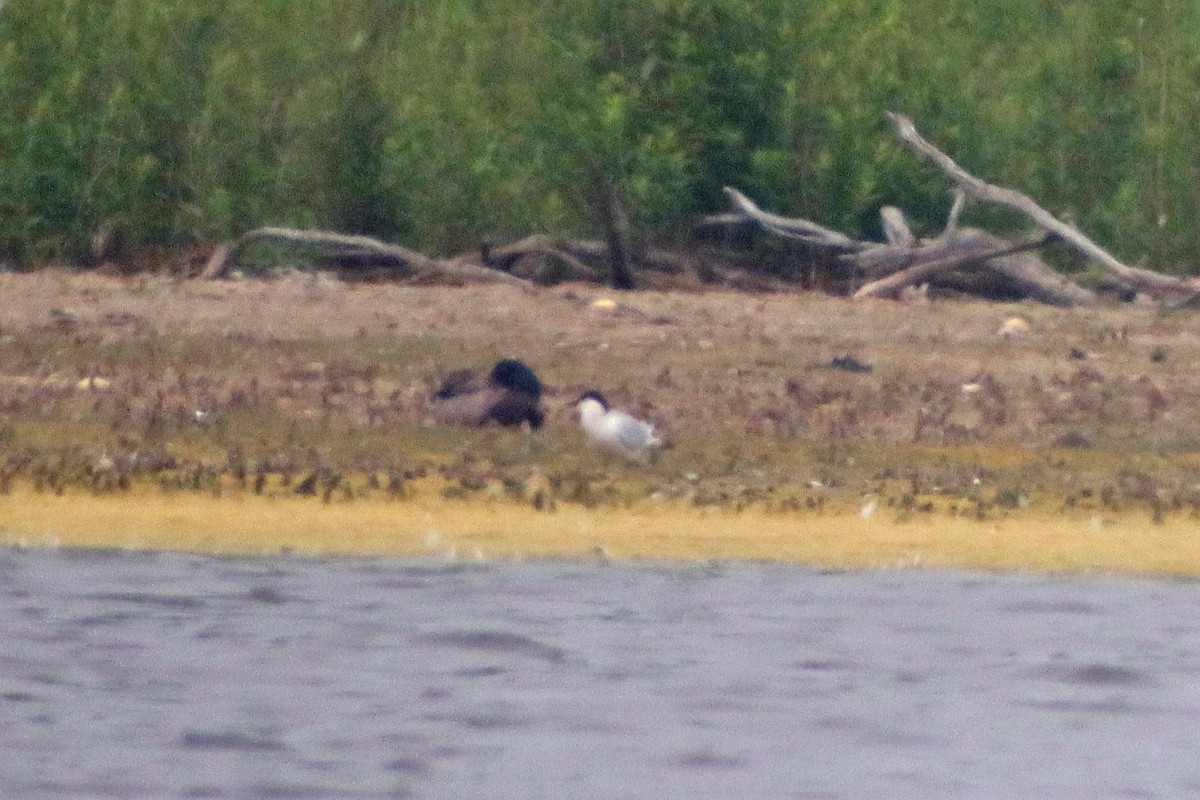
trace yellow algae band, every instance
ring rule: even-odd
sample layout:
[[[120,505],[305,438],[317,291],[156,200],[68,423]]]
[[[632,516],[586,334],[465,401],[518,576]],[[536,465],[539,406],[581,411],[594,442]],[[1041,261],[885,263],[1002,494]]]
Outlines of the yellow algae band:
[[[218,497],[199,492],[164,493],[141,487],[124,494],[53,493],[19,489],[0,496],[0,542],[10,546],[47,547],[59,546],[184,551],[226,554],[427,555],[479,560],[552,557],[681,560],[761,560],[835,568],[868,568],[918,566],[1200,576],[1200,521],[1186,515],[1156,524],[1148,514],[1097,514],[1075,511],[1022,511],[983,521],[964,516],[931,515],[902,518],[880,513],[867,518],[851,511],[816,513],[700,508],[680,501],[646,502],[601,509],[562,503],[553,511],[540,511],[528,504],[497,500],[448,500],[426,492],[401,501],[379,498],[323,503],[319,498],[246,494]]]

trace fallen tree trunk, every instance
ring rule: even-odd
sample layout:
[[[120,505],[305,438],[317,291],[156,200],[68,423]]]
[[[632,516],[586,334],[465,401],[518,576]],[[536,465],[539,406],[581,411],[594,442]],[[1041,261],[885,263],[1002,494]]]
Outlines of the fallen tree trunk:
[[[983,272],[995,273],[1003,277],[1019,296],[1052,305],[1063,307],[1095,305],[1100,300],[1095,292],[1076,283],[1052,268],[1027,247],[1010,253],[991,256],[980,265]],[[989,233],[973,228],[964,228],[952,234],[959,237],[968,236],[977,237],[997,247],[1008,244],[1007,240]],[[1045,232],[1041,237],[1043,244],[1057,242],[1057,235]]]
[[[906,286],[928,281],[936,276],[962,266],[1042,247],[1051,240],[1047,236],[1042,235],[998,248],[981,250],[973,247],[964,252],[960,252],[929,260],[893,272],[887,276],[873,281],[863,286],[853,295],[854,299],[873,297],[894,297]]]
[[[654,247],[638,248],[634,263],[639,269],[647,269],[670,274],[680,274],[689,270],[692,265],[688,257],[680,254]],[[597,240],[565,240],[560,243],[564,251],[583,262],[596,267],[607,267],[609,256],[608,244]]]
[[[786,218],[763,210],[737,189],[725,186],[725,191],[735,206],[742,214],[758,223],[762,228],[782,238],[800,241],[810,245],[828,249],[856,252],[871,249],[877,245],[853,239],[841,233],[807,220]]]
[[[508,273],[514,273],[522,263],[535,259],[552,260],[559,265],[555,270],[540,268],[531,275],[521,276],[539,283],[553,282],[557,280],[582,280],[592,282],[600,282],[604,279],[599,270],[581,260],[562,242],[546,235],[533,235],[510,244],[495,248],[485,245],[479,254],[483,266]],[[452,259],[457,263],[472,263],[473,255],[465,254]]]
[[[419,282],[441,281],[449,283],[504,283],[527,287],[527,282],[513,275],[472,264],[432,259],[415,251],[368,237],[345,235],[331,232],[265,227],[248,232],[231,244],[223,244],[217,248],[199,277],[213,279],[225,278],[236,268],[238,256],[254,243],[271,242],[318,250],[325,257],[340,264],[342,274],[355,271],[379,273]],[[370,265],[365,267],[345,266],[356,262]]]
[[[952,179],[960,191],[969,198],[1006,206],[1025,214],[1041,227],[1056,234],[1061,240],[1100,265],[1112,280],[1134,291],[1145,293],[1158,298],[1194,292],[1197,288],[1189,282],[1148,270],[1127,266],[1090,240],[1074,226],[1059,220],[1027,196],[1015,190],[990,184],[966,172],[952,159],[921,136],[911,119],[906,116],[889,112],[888,116],[902,140],[930,160]]]
[[[870,280],[855,292],[855,296],[892,296],[905,286],[920,282],[981,285],[979,280],[964,280],[963,269],[984,270],[993,277],[981,284],[1054,305],[1088,305],[1097,301],[1095,293],[1060,275],[1029,251],[1055,240],[1063,243],[1100,265],[1108,282],[1133,295],[1139,293],[1178,304],[1200,294],[1200,283],[1125,265],[1070,224],[1057,219],[1027,196],[1009,188],[992,185],[970,174],[919,134],[910,118],[897,114],[888,115],[901,139],[940,168],[955,183],[955,201],[944,232],[932,240],[916,240],[898,208],[881,208],[882,225],[887,243],[874,243],[857,240],[808,220],[787,218],[765,211],[736,189],[725,188],[740,218],[751,221],[770,234],[828,253]],[[1047,235],[1012,243],[979,230],[957,230],[957,218],[967,199],[1007,206],[1031,218]],[[733,224],[736,219],[727,216],[706,219],[708,226]]]
[[[1028,252],[1057,240],[1056,234],[1044,232],[1014,243],[979,229],[951,227],[936,239],[908,248],[892,248],[870,252],[869,266],[878,274],[885,275],[865,285],[854,294],[855,298],[875,296],[896,296],[903,287],[923,282],[961,286],[964,282],[960,275],[948,280],[947,274],[963,267],[973,266],[978,271],[994,273],[991,280],[975,284],[990,287],[1002,294],[1011,294],[1062,307],[1094,304],[1098,300],[1095,293],[1071,281]]]
[[[503,246],[484,246],[479,250],[445,259],[434,259],[404,247],[363,236],[344,235],[332,232],[265,227],[247,233],[235,241],[217,246],[198,277],[218,280],[232,274],[247,249],[258,243],[277,243],[318,252],[328,263],[329,267],[342,277],[390,279],[420,283],[499,283],[528,286],[532,283],[556,283],[564,281],[608,283],[611,275],[610,247],[605,241],[582,239],[563,239],[542,235],[534,235]],[[696,274],[696,260],[688,255],[650,247],[635,250],[632,266],[639,270],[649,270],[664,276],[673,276],[664,285],[685,284]]]
[[[967,285],[1005,297],[1024,297],[1059,306],[1090,305],[1097,301],[1095,294],[1060,275],[1039,259],[1025,252],[1040,247],[1057,238],[1056,234],[1047,234],[1014,243],[976,229],[957,227],[957,217],[962,205],[962,195],[957,195],[945,232],[932,240],[916,240],[899,209],[887,206],[880,211],[888,244],[859,241],[806,220],[793,220],[765,212],[737,190],[726,189],[737,209],[772,232],[786,231],[790,239],[802,241],[809,246],[831,249],[838,253],[837,259],[871,280],[852,294],[856,297],[894,297],[906,286],[923,282],[960,289]],[[987,280],[964,280],[960,270],[967,267],[990,274]]]
[[[547,271],[554,274],[556,280],[583,280],[591,282],[606,282],[610,267],[609,246],[605,241],[584,239],[562,239],[538,234],[501,246],[486,246],[478,253],[465,253],[451,259],[452,263],[475,264],[506,272],[519,271],[521,263],[537,256],[559,262],[559,267]],[[685,255],[653,247],[638,248],[633,263],[637,269],[682,276],[695,268],[694,260]],[[529,279],[540,280],[536,275],[524,275]]]
[[[933,239],[898,245],[876,245],[855,253],[842,254],[840,260],[853,266],[861,274],[874,279],[885,277],[899,271],[917,267],[925,263],[940,262],[960,256],[969,256],[966,260],[959,262],[957,267],[980,259],[963,242],[943,234]]]

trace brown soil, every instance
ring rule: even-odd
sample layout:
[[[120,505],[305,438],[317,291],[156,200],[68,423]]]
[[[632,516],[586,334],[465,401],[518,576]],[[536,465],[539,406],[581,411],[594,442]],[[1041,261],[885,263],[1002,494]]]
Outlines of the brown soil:
[[[545,481],[556,503],[625,505],[647,498],[683,498],[698,506],[810,508],[875,496],[896,513],[1001,513],[1037,503],[1087,509],[1138,508],[1160,520],[1200,507],[1199,335],[1194,314],[1131,306],[1066,310],[1028,304],[855,302],[808,293],[642,292],[617,295],[580,285],[532,290],[495,286],[462,288],[347,285],[322,275],[295,273],[264,281],[201,282],[152,277],[117,278],[48,271],[0,277],[0,488],[26,482],[45,490],[123,491],[130,481],[151,480],[179,489],[252,484],[256,472],[289,489],[314,473],[335,499],[436,472],[451,483],[445,497],[469,496],[496,481],[522,498],[530,481]],[[505,355],[531,363],[548,386],[549,420],[541,432],[441,428],[430,422],[426,397],[447,372],[466,367],[486,368]],[[586,447],[571,415],[571,400],[594,387],[619,405],[655,421],[671,447],[654,467],[643,470],[608,461]],[[832,366],[846,356],[871,368],[861,373]],[[1028,323],[1007,337],[999,331],[1014,316]],[[592,305],[601,296],[617,301],[614,309]],[[372,476],[355,490],[349,475]]]

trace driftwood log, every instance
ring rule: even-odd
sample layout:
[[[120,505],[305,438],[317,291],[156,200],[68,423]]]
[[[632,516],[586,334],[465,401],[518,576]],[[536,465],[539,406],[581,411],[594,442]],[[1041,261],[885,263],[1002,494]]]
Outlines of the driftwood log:
[[[1194,293],[1197,287],[1190,282],[1149,270],[1127,266],[1093,242],[1074,226],[1059,220],[1027,196],[1015,190],[990,184],[968,173],[948,156],[921,136],[911,119],[906,116],[889,112],[888,116],[901,139],[930,160],[952,179],[964,196],[978,201],[1003,205],[1023,213],[1045,230],[1053,233],[1063,242],[1101,266],[1112,281],[1133,291],[1160,298]]]
[[[1050,238],[1043,235],[1012,244],[1003,245],[989,249],[968,246],[960,252],[950,253],[941,258],[925,260],[918,264],[901,269],[864,285],[855,292],[854,298],[896,296],[906,286],[926,282],[932,278],[958,267],[981,261],[985,262],[1044,246]],[[911,248],[915,246],[915,239],[909,244],[900,245]]]
[[[344,275],[355,273],[377,275],[418,282],[465,283],[504,283],[528,287],[528,282],[505,272],[454,260],[436,260],[398,245],[383,242],[369,237],[344,235],[330,232],[264,227],[247,233],[231,244],[223,244],[217,248],[201,274],[202,278],[217,279],[227,277],[236,267],[238,258],[249,246],[263,242],[290,245],[315,250],[340,267],[339,272]]]
[[[1138,293],[1177,304],[1200,293],[1199,284],[1124,264],[1067,222],[1062,222],[1021,192],[987,183],[969,173],[918,133],[911,119],[900,114],[888,114],[899,136],[914,150],[934,163],[954,182],[955,200],[944,232],[931,239],[916,239],[899,209],[889,206],[880,210],[885,244],[857,240],[808,220],[786,218],[763,210],[735,189],[726,189],[739,216],[752,220],[768,233],[833,254],[838,262],[849,266],[866,283],[851,292],[856,297],[895,297],[906,287],[918,283],[955,287],[968,286],[991,295],[1025,297],[1060,306],[1088,305],[1097,302],[1096,294],[1053,270],[1031,251],[1054,242],[1070,247],[1103,268],[1107,282],[1132,294]],[[1014,243],[978,229],[957,227],[958,216],[967,201],[999,204],[1021,212],[1041,230]]]
[[[452,259],[457,263],[478,263],[487,268],[517,275],[540,284],[546,284],[566,280],[576,280],[590,282],[602,282],[604,275],[595,260],[573,251],[569,244],[546,235],[534,235],[500,247],[485,243],[478,253],[463,254]]]
[[[451,260],[455,263],[474,263],[505,272],[516,273],[538,282],[555,282],[563,280],[576,280],[607,282],[611,266],[610,247],[606,241],[582,239],[564,239],[543,235],[535,235],[497,248],[486,244],[480,251],[461,255]],[[693,268],[692,261],[685,255],[653,247],[635,248],[632,263],[638,269],[673,275],[683,275]],[[522,268],[522,262],[530,259],[548,259],[557,262],[552,268]]]
[[[853,239],[841,233],[808,220],[787,218],[762,210],[746,196],[734,188],[726,187],[725,191],[732,201],[737,210],[760,225],[766,231],[782,238],[793,240],[825,249],[852,253],[879,247],[878,245]]]
[[[499,247],[486,244],[478,250],[445,259],[434,259],[405,247],[362,236],[345,235],[327,231],[266,227],[248,232],[235,241],[216,246],[199,277],[215,280],[231,276],[248,247],[261,243],[282,244],[317,252],[340,277],[386,279],[416,283],[501,283],[524,286],[572,281],[612,283],[612,261],[609,242],[599,240],[564,239],[537,234]],[[696,272],[695,258],[654,247],[634,248],[629,265],[641,272],[649,271],[686,285]]]
[[[820,257],[805,265],[809,283],[835,287],[857,298],[898,296],[908,285],[923,284],[992,297],[1029,298],[1063,307],[1096,303],[1097,295],[1050,268],[1033,251],[1052,242],[1070,247],[1102,267],[1105,285],[1127,294],[1144,294],[1171,305],[1200,304],[1200,281],[1189,281],[1123,264],[1073,226],[1058,219],[1022,193],[977,179],[919,134],[910,118],[890,113],[898,137],[942,170],[954,184],[954,201],[944,230],[933,238],[917,238],[898,208],[884,207],[880,212],[885,242],[862,241],[808,220],[787,218],[764,210],[736,189],[726,188],[735,212],[705,218],[694,225],[691,247],[683,254],[638,243],[613,185],[600,181],[595,203],[606,233],[603,241],[534,236],[501,246],[488,246],[446,259],[435,259],[404,247],[364,236],[271,227],[257,229],[214,249],[200,277],[229,277],[248,248],[259,243],[293,246],[318,255],[342,277],[386,279],[420,283],[498,283],[519,286],[575,281],[630,287],[635,283],[659,287],[696,285],[698,281],[765,289],[785,288],[786,278],[762,272],[747,231],[760,230],[802,246],[787,251],[806,260],[815,252]],[[966,202],[996,203],[1019,211],[1035,223],[1037,231],[1014,242],[957,222]],[[721,242],[721,247],[703,247],[704,240]]]
[[[857,298],[899,296],[906,286],[923,283],[945,288],[1002,297],[1026,297],[1057,306],[1091,305],[1097,301],[1095,294],[1060,275],[1030,252],[1056,239],[1054,234],[1041,233],[1014,243],[978,229],[957,227],[957,216],[962,204],[957,198],[945,231],[933,239],[916,239],[899,210],[888,206],[881,210],[887,243],[859,241],[805,220],[789,220],[759,209],[755,203],[735,189],[726,189],[737,209],[770,231],[813,247],[831,250],[866,283],[851,293]]]

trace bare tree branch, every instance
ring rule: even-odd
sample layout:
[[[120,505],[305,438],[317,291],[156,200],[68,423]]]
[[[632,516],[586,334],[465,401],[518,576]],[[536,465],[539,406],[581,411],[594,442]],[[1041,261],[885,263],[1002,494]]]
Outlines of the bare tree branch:
[[[953,201],[944,230],[944,234],[953,232],[957,228],[960,215],[966,204],[966,195],[960,188],[956,187],[952,193],[953,197]]]
[[[899,247],[912,247],[916,242],[916,238],[908,225],[903,213],[899,208],[892,206],[885,206],[880,209],[882,227],[886,241],[891,245]]]
[[[1034,238],[1025,240],[996,249],[979,251],[960,252],[934,260],[928,261],[894,272],[887,276],[864,285],[853,295],[854,299],[894,296],[905,286],[927,280],[939,274],[967,264],[980,262],[992,258],[1043,247],[1051,239],[1045,235],[1040,235]]]
[[[965,195],[978,200],[1007,206],[1025,214],[1041,227],[1056,234],[1060,239],[1102,266],[1112,279],[1130,288],[1157,296],[1192,291],[1191,285],[1179,279],[1151,271],[1127,266],[1094,243],[1075,227],[1056,218],[1027,196],[1015,190],[990,184],[968,173],[951,158],[921,136],[911,119],[904,115],[889,112],[888,115],[900,137],[918,152],[926,157],[951,178]]]
[[[755,203],[735,188],[725,187],[725,191],[739,210],[770,232],[783,238],[802,241],[812,245],[838,250],[857,251],[873,247],[870,243],[858,241],[838,232],[807,220],[786,218],[760,209]]]
[[[233,243],[219,246],[214,252],[200,277],[212,279],[226,277],[237,263],[237,258],[248,246],[260,242],[273,242],[319,249],[332,259],[377,259],[387,262],[388,271],[409,280],[428,280],[435,279],[481,283],[504,283],[519,286],[529,286],[528,282],[506,273],[471,264],[436,260],[398,245],[383,242],[369,237],[345,235],[326,231],[315,231],[270,227],[264,227],[246,233]]]
[[[948,284],[953,284],[955,276],[947,274],[961,267],[978,264],[981,268],[976,274],[1000,279],[1000,288],[1007,287],[1026,297],[1050,304],[1065,307],[1094,304],[1097,300],[1094,293],[1070,281],[1047,266],[1040,259],[1024,254],[1054,241],[1058,237],[1050,233],[1042,233],[1013,243],[980,230],[967,228],[943,234],[939,239],[939,246],[927,248],[923,256],[917,251],[910,251],[914,264],[864,286],[853,295],[855,299],[870,297],[894,297],[906,286],[947,277]]]
[[[590,280],[600,280],[601,277],[594,268],[586,264],[570,251],[563,242],[546,235],[537,234],[503,246],[488,249],[483,258],[484,265],[507,272],[511,271],[515,263],[525,258],[536,255],[547,256],[561,260],[575,273]],[[465,260],[465,256],[454,260]]]
[[[881,210],[887,245],[858,241],[805,220],[793,220],[764,212],[741,193],[727,190],[741,211],[752,219],[769,221],[771,230],[801,231],[804,235],[791,237],[812,246],[825,246],[834,252],[841,251],[837,259],[875,280],[855,292],[854,297],[893,296],[904,286],[924,281],[951,286],[962,286],[965,278],[959,268],[976,267],[975,275],[968,282],[976,293],[1014,294],[1059,306],[1090,305],[1096,302],[1096,295],[1059,274],[1035,256],[1024,252],[1041,246],[1058,236],[1049,233],[1014,244],[980,230],[957,227],[956,219],[966,198],[958,192],[946,231],[934,239],[920,240],[913,237],[900,209],[886,207]]]

